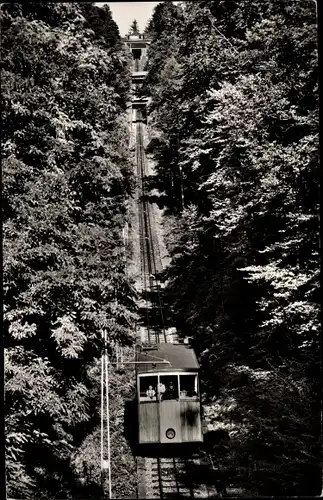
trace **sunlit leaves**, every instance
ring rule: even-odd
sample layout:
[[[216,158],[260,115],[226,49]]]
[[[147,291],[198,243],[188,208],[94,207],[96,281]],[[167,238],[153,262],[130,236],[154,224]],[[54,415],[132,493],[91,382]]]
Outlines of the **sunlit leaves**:
[[[9,335],[18,340],[22,339],[23,338],[32,336],[36,334],[36,324],[31,324],[31,325],[27,323],[23,324],[19,321],[15,321],[10,324],[9,329]]]
[[[28,462],[29,470],[45,497],[51,496],[46,485],[57,483],[57,488],[63,488],[59,462],[67,461],[73,442],[73,428],[91,419],[86,365],[100,353],[100,330],[106,326],[111,339],[118,337],[121,342],[130,342],[131,325],[134,315],[134,306],[124,268],[121,233],[126,217],[126,201],[133,186],[132,171],[128,155],[127,123],[120,116],[126,108],[130,82],[129,57],[126,50],[118,42],[118,32],[107,33],[108,27],[115,28],[109,9],[73,4],[48,5],[43,2],[26,5],[2,4],[3,120],[4,267],[6,376],[6,403],[8,435],[17,435],[19,452],[15,459],[13,443],[8,444],[7,466],[10,495],[28,497],[28,483],[33,488],[33,479],[25,479],[24,461]],[[28,439],[19,443],[17,431],[27,435]],[[45,450],[42,467],[36,462]],[[11,460],[20,461],[17,471]],[[104,32],[110,40],[101,38]],[[110,308],[112,297],[116,305]]]
[[[52,336],[57,346],[58,351],[60,351],[62,356],[66,358],[77,358],[80,352],[84,351],[83,350],[86,339],[86,335],[78,329],[68,316],[61,317],[57,319],[58,326],[52,330]]]

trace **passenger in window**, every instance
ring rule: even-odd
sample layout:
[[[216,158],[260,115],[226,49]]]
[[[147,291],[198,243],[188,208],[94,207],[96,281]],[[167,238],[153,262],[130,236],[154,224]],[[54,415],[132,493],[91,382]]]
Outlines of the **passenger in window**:
[[[152,399],[155,397],[156,393],[156,392],[151,385],[150,385],[147,391],[146,390],[146,395]]]
[[[170,399],[168,400],[174,399],[176,398],[176,394],[175,389],[173,382],[170,382],[167,391],[165,393],[165,399]]]
[[[162,398],[163,397],[166,390],[166,387],[165,386],[161,381],[158,385],[158,390],[160,397],[161,400]]]

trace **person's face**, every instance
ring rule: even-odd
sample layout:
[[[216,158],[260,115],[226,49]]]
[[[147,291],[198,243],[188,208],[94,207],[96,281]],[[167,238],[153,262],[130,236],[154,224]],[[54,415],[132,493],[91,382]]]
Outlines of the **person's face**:
[[[149,390],[152,390],[152,386],[149,386]]]

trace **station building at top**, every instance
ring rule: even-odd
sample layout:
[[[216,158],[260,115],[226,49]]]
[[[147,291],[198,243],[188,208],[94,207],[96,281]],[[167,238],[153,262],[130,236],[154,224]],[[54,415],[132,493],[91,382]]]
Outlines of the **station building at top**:
[[[129,49],[132,55],[132,106],[133,110],[138,107],[142,109],[142,105],[145,107],[149,100],[144,97],[140,97],[136,94],[144,81],[147,74],[148,49],[151,40],[144,34],[139,33],[135,34],[128,34],[122,39]]]

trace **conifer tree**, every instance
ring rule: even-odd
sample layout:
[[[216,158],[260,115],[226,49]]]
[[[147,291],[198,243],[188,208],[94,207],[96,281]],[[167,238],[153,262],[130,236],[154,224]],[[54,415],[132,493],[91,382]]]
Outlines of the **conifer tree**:
[[[129,34],[132,35],[139,35],[139,29],[137,20],[135,19],[132,23],[129,30]]]

